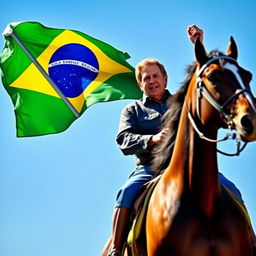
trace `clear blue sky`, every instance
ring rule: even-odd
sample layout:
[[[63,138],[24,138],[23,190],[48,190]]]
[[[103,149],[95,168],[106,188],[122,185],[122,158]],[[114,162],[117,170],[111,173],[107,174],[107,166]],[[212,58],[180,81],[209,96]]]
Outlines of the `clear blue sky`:
[[[124,157],[115,144],[115,137],[118,127],[120,111],[130,100],[95,104],[66,131],[61,134],[30,138],[16,138],[14,113],[11,101],[5,90],[0,85],[0,145],[1,149],[0,176],[0,256],[98,256],[111,231],[111,219],[115,196],[118,189],[126,179],[135,166],[133,157]],[[239,63],[256,75],[255,34],[255,24],[256,4],[254,0],[244,1],[240,0],[192,1],[149,1],[139,0],[122,1],[118,0],[86,1],[22,1],[15,0],[2,2],[0,13],[0,31],[2,32],[8,23],[16,21],[38,21],[49,27],[64,28],[79,30],[104,41],[123,51],[127,51],[131,57],[129,63],[134,65],[143,58],[156,57],[165,64],[169,74],[168,88],[174,93],[185,78],[184,68],[194,60],[193,48],[186,35],[187,26],[194,23],[203,28],[205,32],[205,45],[208,50],[217,49],[225,51],[231,34],[235,38],[239,51]],[[252,219],[254,228],[256,228],[255,180],[256,144],[251,142],[239,157],[232,158],[219,156],[219,169],[240,188]],[[227,151],[234,151],[234,144],[225,143],[219,146]],[[4,44],[4,39],[0,38],[0,49]],[[251,84],[255,93],[255,77]]]

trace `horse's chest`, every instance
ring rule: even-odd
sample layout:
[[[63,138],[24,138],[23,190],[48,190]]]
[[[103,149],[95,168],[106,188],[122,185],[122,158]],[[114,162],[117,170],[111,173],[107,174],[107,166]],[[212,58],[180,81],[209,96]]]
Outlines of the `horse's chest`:
[[[249,237],[248,224],[244,216],[236,205],[225,197],[216,201],[210,216],[202,209],[198,205],[198,201],[189,197],[184,197],[180,200],[175,194],[173,189],[171,195],[167,200],[153,200],[154,204],[151,202],[154,207],[154,211],[151,210],[148,215],[147,226],[147,243],[149,256],[252,256],[251,246]]]
[[[162,253],[154,255],[190,256],[238,256],[251,255],[250,253],[244,244],[244,236],[247,236],[248,232],[245,223],[240,222],[237,218],[230,217],[228,218],[224,213],[223,216],[219,215],[215,218],[208,218],[196,215],[190,212],[189,216],[185,213],[181,214],[178,213],[170,225],[169,230],[163,238],[159,248]],[[171,250],[171,254],[165,254],[165,252]],[[249,243],[247,247],[250,247]]]

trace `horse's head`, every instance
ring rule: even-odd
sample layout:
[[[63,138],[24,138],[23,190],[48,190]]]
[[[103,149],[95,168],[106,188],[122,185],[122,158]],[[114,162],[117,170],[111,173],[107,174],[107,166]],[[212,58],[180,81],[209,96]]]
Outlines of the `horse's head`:
[[[204,47],[200,40],[196,40],[195,47],[195,54],[198,65],[196,72],[196,81],[197,91],[194,102],[192,112],[198,116],[203,125],[210,126],[216,126],[216,130],[221,127],[235,129],[242,140],[247,141],[252,141],[256,140],[256,112],[255,101],[250,89],[250,83],[252,76],[250,72],[242,68],[237,62],[237,57],[238,53],[236,44],[232,36],[228,46],[226,55],[216,51],[209,55],[207,55]],[[212,117],[214,113],[215,118]]]
[[[229,133],[222,139],[217,140],[217,129],[224,128],[235,129],[238,135],[237,146],[237,153],[228,155],[238,155],[241,151],[239,138],[246,142],[256,140],[256,113],[255,100],[250,89],[250,83],[252,76],[250,72],[242,68],[237,62],[238,53],[236,44],[232,36],[226,54],[226,55],[218,51],[213,51],[208,56],[202,43],[197,39],[195,45],[195,54],[197,62],[190,66],[187,71],[187,77],[180,89],[170,98],[170,107],[164,117],[163,129],[165,127],[170,128],[170,134],[166,137],[164,141],[156,146],[153,153],[155,157],[152,164],[154,170],[161,171],[166,169],[170,162],[176,142],[177,133],[183,113],[185,113],[194,129],[200,137],[211,142],[216,142],[235,137]]]

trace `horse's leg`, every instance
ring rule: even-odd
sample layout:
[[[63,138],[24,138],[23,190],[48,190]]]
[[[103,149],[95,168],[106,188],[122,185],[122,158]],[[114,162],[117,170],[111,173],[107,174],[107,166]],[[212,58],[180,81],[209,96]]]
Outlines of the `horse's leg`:
[[[102,251],[101,256],[107,256],[109,252],[109,249],[111,245],[112,239],[112,237],[110,237],[106,243]]]

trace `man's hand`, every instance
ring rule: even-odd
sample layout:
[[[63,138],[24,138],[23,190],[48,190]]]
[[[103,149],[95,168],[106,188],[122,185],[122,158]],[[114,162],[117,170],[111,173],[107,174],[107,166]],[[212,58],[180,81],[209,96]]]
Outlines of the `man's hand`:
[[[152,146],[159,143],[163,141],[163,139],[167,137],[170,132],[170,129],[169,128],[165,128],[163,129],[158,133],[152,136],[150,140],[148,142],[148,147]]]
[[[203,42],[203,33],[204,33],[202,29],[198,28],[197,26],[193,24],[193,25],[188,26],[187,30],[188,36],[192,43],[194,44],[197,37],[199,37],[199,38],[202,44]]]

